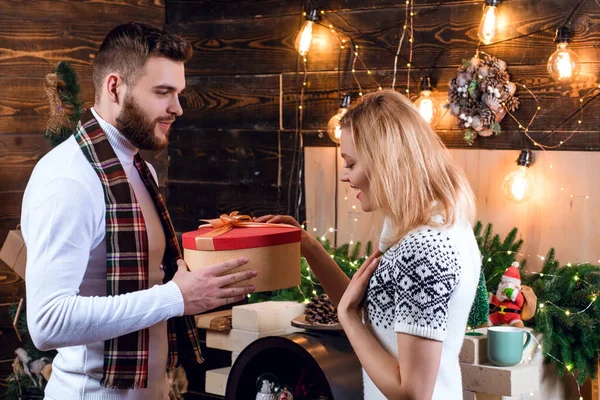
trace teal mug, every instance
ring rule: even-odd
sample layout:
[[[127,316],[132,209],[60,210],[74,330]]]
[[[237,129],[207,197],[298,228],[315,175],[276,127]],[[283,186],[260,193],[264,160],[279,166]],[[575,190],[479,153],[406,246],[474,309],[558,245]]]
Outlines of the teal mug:
[[[520,363],[523,355],[523,351],[529,344],[532,338],[531,333],[521,328],[506,326],[496,326],[488,328],[487,335],[487,352],[489,361],[493,364],[499,366],[512,366]],[[523,344],[525,334],[528,337]]]

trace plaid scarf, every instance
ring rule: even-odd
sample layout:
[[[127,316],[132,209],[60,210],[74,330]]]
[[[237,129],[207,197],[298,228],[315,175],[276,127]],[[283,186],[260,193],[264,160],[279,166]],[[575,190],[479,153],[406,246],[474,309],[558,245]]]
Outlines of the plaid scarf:
[[[147,289],[149,269],[148,264],[148,241],[145,223],[141,210],[124,170],[107,138],[91,111],[87,110],[82,116],[74,136],[82,151],[97,174],[103,186],[106,208],[107,295],[113,296]],[[108,388],[121,389],[147,388],[148,368],[149,332],[148,328],[105,341],[104,352],[104,373],[100,384]],[[176,263],[182,256],[172,223],[159,189],[146,164],[138,153],[134,158],[134,163],[153,201],[160,216],[166,239],[166,247],[163,259],[165,275],[164,282],[171,280],[177,268]],[[202,362],[198,333],[192,315],[168,319],[169,369],[176,367],[182,357],[194,358],[198,362]]]

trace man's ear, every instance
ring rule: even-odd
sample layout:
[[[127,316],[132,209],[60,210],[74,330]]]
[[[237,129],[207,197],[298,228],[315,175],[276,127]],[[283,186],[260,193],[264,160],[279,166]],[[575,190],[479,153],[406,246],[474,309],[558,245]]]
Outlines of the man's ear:
[[[115,73],[110,73],[107,77],[105,81],[105,85],[107,93],[107,95],[111,102],[118,104],[122,102],[124,95],[124,86],[125,86],[123,81],[119,75]]]

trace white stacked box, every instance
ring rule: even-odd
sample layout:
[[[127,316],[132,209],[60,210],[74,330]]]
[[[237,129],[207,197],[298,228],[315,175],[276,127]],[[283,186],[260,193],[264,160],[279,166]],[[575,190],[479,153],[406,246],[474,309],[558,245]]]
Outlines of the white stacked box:
[[[216,331],[206,330],[206,345],[210,348],[232,351],[232,365],[240,353],[251,343],[260,338],[271,336],[279,336],[300,331],[302,330],[291,326],[291,320],[304,314],[305,304],[288,301],[279,302],[274,301],[232,307],[232,329],[228,331]],[[206,392],[223,396],[224,394],[230,367],[206,371]]]

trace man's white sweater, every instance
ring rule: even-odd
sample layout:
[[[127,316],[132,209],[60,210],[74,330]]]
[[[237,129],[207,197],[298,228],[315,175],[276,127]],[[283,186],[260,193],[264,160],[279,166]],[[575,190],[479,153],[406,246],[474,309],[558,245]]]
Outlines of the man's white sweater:
[[[160,219],[152,200],[133,163],[137,149],[111,125],[105,121],[92,109],[122,165],[129,180],[144,217],[148,234],[149,260],[149,289],[118,296],[107,296],[106,271],[105,215],[106,209],[102,184],[72,136],[41,159],[34,169],[24,195],[21,220],[22,232],[27,248],[27,262],[26,277],[28,325],[34,344],[42,350],[59,349],[53,364],[53,371],[44,395],[51,400],[92,399],[167,399],[169,390],[166,369],[168,354],[166,321],[170,318],[183,315],[184,305],[180,290],[173,281],[162,285],[163,273],[161,267],[165,246],[165,238]],[[100,387],[100,381],[103,375],[104,341],[150,327],[148,388],[136,390],[116,390]],[[156,173],[150,165],[150,170],[156,180]]]

